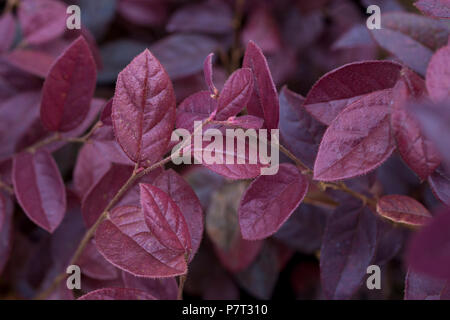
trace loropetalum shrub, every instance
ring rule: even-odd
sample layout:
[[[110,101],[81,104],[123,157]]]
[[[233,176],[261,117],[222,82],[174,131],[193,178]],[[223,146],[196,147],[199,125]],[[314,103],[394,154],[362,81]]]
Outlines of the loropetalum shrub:
[[[390,1],[372,1],[382,7],[382,29],[367,30],[360,9],[370,4],[366,1],[195,1],[74,1],[82,8],[82,30],[66,30],[66,3],[54,0],[7,1],[0,22],[0,296],[7,298],[72,299],[178,299],[184,295],[221,299],[286,297],[339,299],[364,298],[446,299],[450,297],[450,104],[450,84],[449,7],[447,1],[419,0],[414,5],[422,11]],[[192,136],[210,129],[279,129],[279,139],[272,136],[266,146],[280,149],[280,165],[274,175],[260,175],[267,164],[235,149],[214,148],[215,157],[231,156],[233,163],[174,165],[173,130],[183,128]],[[66,268],[72,264],[81,267],[81,289],[71,290],[66,285]],[[369,290],[364,283],[370,265],[381,267],[381,290]],[[202,142],[200,146],[186,142],[181,145],[184,151],[191,149],[196,160],[212,142]]]

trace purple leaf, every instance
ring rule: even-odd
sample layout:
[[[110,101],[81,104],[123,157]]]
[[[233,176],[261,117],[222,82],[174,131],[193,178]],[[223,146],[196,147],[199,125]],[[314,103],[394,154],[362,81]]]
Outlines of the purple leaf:
[[[148,26],[152,27],[161,25],[166,21],[167,17],[167,3],[163,0],[149,0],[145,1],[139,0],[118,0],[118,6],[117,10],[119,13],[121,15],[130,22],[142,26]]]
[[[420,203],[414,199],[407,196],[401,195],[385,195],[378,200],[377,205],[377,212],[382,216],[395,222],[408,224],[411,225],[421,225],[425,224],[430,221],[432,217],[428,210]]]
[[[12,247],[12,238],[13,230],[12,226],[13,210],[13,204],[9,197],[7,197],[0,193],[0,274],[1,274],[8,260]]]
[[[234,126],[246,129],[259,129],[263,128],[264,120],[258,117],[250,115],[242,115],[244,116],[235,117],[231,117],[233,118],[227,120],[227,123],[231,125],[232,126]]]
[[[2,39],[1,43],[0,44],[0,52],[4,52],[9,50],[13,43],[16,35],[16,22],[12,13],[7,13],[3,14],[0,18],[0,39]]]
[[[6,61],[13,66],[24,71],[45,79],[54,62],[55,58],[41,51],[25,49],[16,49],[5,56]]]
[[[285,86],[282,90],[280,96],[280,139],[284,146],[285,146],[307,165],[311,168],[314,164],[315,157],[316,157],[320,142],[325,131],[326,127],[310,115],[303,107],[304,98],[290,90]]]
[[[28,217],[39,226],[51,233],[58,227],[64,217],[66,209],[66,199],[65,186],[56,163],[49,152],[43,150],[39,150],[34,153],[24,152],[19,154],[14,157],[13,166],[13,175],[14,191],[18,201]]]
[[[66,7],[61,2],[53,0],[25,0],[20,3],[18,12],[18,16],[24,37],[25,43],[34,45],[41,44],[56,39],[64,33],[66,26]]]
[[[118,270],[105,259],[98,251],[95,244],[95,240],[90,240],[84,250],[76,262],[76,264],[80,266],[81,272],[85,275],[93,279],[104,280],[113,280],[117,278],[118,274]]]
[[[303,176],[295,166],[290,164],[281,164],[277,174],[261,176],[254,180],[245,193],[241,201],[239,209],[239,222],[242,235],[245,240],[257,240],[267,238],[276,232],[290,216],[299,205],[307,193],[309,182],[307,178]]]
[[[432,57],[428,66],[426,74],[426,85],[428,92],[430,96],[433,101],[438,102],[449,99],[450,97],[450,69],[449,65],[450,55],[450,45],[447,45],[436,52]]]
[[[435,196],[446,205],[450,206],[450,170],[445,168],[444,166],[441,166],[436,169],[436,171],[428,177],[428,181]]]
[[[94,93],[96,82],[96,66],[88,45],[82,36],[76,39],[56,61],[50,70],[44,84],[41,106],[41,119],[45,127],[51,131],[59,131],[66,132],[74,129],[82,123],[88,114],[91,101]]]
[[[244,58],[243,65],[244,68],[249,68],[252,70],[254,78],[254,85],[252,97],[248,103],[247,108],[250,115],[257,116],[264,119],[267,129],[274,129],[278,128],[279,114],[279,105],[277,92],[265,57],[260,48],[252,41],[250,41],[247,46]]]
[[[445,280],[450,280],[450,253],[448,249],[450,242],[450,234],[448,231],[450,227],[450,210],[445,209],[433,218],[432,222],[425,226],[416,233],[411,240],[409,247],[407,260],[411,269],[417,272],[420,272],[433,277],[441,278]]]
[[[200,246],[203,234],[203,210],[200,202],[192,188],[184,179],[171,169],[170,170],[165,171],[156,178],[152,184],[156,187],[165,192],[174,201],[181,211],[187,224],[191,240],[191,250],[189,258],[191,261]]]
[[[318,80],[309,92],[304,103],[304,108],[319,121],[329,126],[334,118],[346,107],[367,94],[376,91],[394,87],[399,77],[399,73],[401,69],[401,65],[392,62],[384,61],[366,61],[362,62],[357,62],[345,65],[326,74]]]
[[[246,68],[242,69],[239,69],[230,76],[226,82],[219,96],[218,103],[217,113],[215,117],[218,120],[225,120],[238,114],[246,106],[250,99],[253,91],[253,77],[251,69]]]
[[[120,288],[104,288],[97,290],[93,291],[78,298],[78,300],[157,300],[151,295],[141,290],[134,289]]]
[[[410,112],[409,108],[409,104],[416,99],[418,99],[426,94],[424,81],[413,73],[409,71],[405,70],[406,75],[401,79],[393,89],[393,97],[394,101],[393,110],[391,117],[392,126],[398,149],[402,158],[411,169],[418,175],[421,180],[425,180],[440,164],[440,157],[432,142],[425,138],[422,133],[418,122]]]
[[[204,35],[188,34],[178,33],[180,34],[174,34],[164,38],[153,44],[150,48],[151,52],[157,57],[166,70],[172,80],[177,79],[191,75],[201,71],[203,67],[204,57],[215,50],[218,46],[218,43],[213,39]]]
[[[213,80],[213,69],[212,62],[214,53],[210,53],[207,57],[204,62],[204,71],[205,83],[206,83],[211,94],[212,95],[217,96],[219,93],[218,89],[215,86]]]
[[[210,93],[207,91],[201,91],[196,93],[195,93],[182,101],[177,110],[176,123],[176,128],[183,128],[193,132],[194,128],[194,121],[201,121],[208,118],[218,107],[217,100],[212,98]]]
[[[450,283],[447,281],[431,277],[423,274],[417,273],[409,269],[406,276],[405,285],[405,291],[404,300],[450,300]]]
[[[180,209],[175,202],[171,199],[169,195],[158,188],[148,184],[140,184],[141,202],[144,218],[148,228],[155,238],[164,246],[174,252],[181,253],[188,255],[191,249],[191,242],[189,230],[185,219]]]
[[[175,97],[171,81],[164,69],[156,58],[146,49],[130,63],[118,76],[112,109],[112,117],[115,135],[120,145],[130,159],[142,165],[148,166],[159,160],[166,150],[175,122]]]
[[[280,31],[277,22],[272,15],[270,8],[263,5],[256,7],[250,14],[247,23],[242,31],[242,42],[244,46],[250,41],[253,41],[258,44],[262,51],[268,54],[275,53],[282,48]]]
[[[342,111],[327,129],[322,140],[314,167],[314,180],[329,181],[352,178],[369,172],[383,163],[392,153],[395,147],[392,136],[389,115],[392,98],[391,90],[381,90],[368,95],[355,102]]]
[[[224,1],[218,0],[209,1],[197,4],[192,4],[186,5],[177,10],[171,17],[166,27],[168,32],[194,32],[218,34],[230,33],[232,30],[232,13],[229,6]]]
[[[101,114],[100,119],[104,125],[108,126],[112,126],[112,111],[113,99],[111,98],[103,107]]]
[[[187,267],[184,252],[174,252],[159,242],[147,226],[144,214],[140,208],[131,206],[122,206],[113,210],[107,219],[98,227],[95,238],[97,246],[99,250],[107,260],[117,267],[139,277],[158,278],[172,277],[186,273]]]
[[[414,4],[417,8],[425,14],[432,17],[437,18],[450,19],[450,3],[446,0],[419,0],[414,3]]]
[[[122,278],[124,283],[127,288],[132,288],[141,290],[146,292],[150,294],[159,300],[176,300],[178,292],[178,285],[175,278],[160,278],[156,279],[140,278],[128,273],[123,271],[122,274]]]
[[[335,299],[350,299],[361,284],[366,274],[366,270],[374,258],[377,238],[377,226],[376,219],[373,213],[367,208],[355,203],[347,203],[337,208],[333,214],[329,217],[322,244],[320,264],[322,285],[325,294],[328,298]]]
[[[409,13],[397,12],[389,12],[381,16],[383,28],[371,30],[372,35],[377,43],[382,47],[405,63],[410,68],[423,75],[426,73],[427,66],[434,50],[446,44],[449,37],[450,27],[441,21]]]

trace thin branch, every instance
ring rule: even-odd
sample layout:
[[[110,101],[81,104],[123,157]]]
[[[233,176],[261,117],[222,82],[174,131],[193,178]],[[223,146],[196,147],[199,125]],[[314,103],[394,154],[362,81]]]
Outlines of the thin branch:
[[[0,180],[0,189],[2,189],[9,193],[9,194],[13,195],[14,193],[14,191],[12,187]]]

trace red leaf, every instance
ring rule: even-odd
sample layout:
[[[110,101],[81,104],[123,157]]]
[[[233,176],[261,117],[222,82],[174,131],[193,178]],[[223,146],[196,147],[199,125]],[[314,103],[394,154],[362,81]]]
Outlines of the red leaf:
[[[406,75],[401,79],[393,89],[394,105],[394,109],[391,116],[392,126],[398,149],[403,159],[410,168],[419,176],[421,180],[425,180],[440,164],[440,157],[432,142],[425,138],[422,133],[418,122],[410,112],[408,104],[426,94],[424,81],[413,73],[405,70]]]
[[[235,117],[231,117],[233,118],[227,120],[227,123],[231,125],[231,126],[235,126],[246,129],[259,129],[263,128],[264,120],[258,117],[250,115],[242,115],[244,116]]]
[[[161,278],[155,279],[141,278],[133,276],[133,275],[123,271],[122,274],[122,278],[126,287],[131,288],[142,290],[150,294],[159,300],[176,300],[178,292],[178,285],[175,278]]]
[[[41,119],[45,127],[51,131],[60,131],[64,132],[74,129],[81,124],[88,114],[91,101],[94,93],[96,82],[96,66],[88,45],[83,37],[78,37],[56,61],[50,70],[43,87],[43,93],[41,107]]]
[[[232,31],[232,13],[229,6],[223,1],[212,0],[212,1],[203,2],[198,4],[192,4],[186,5],[177,10],[171,17],[166,27],[168,32],[194,32],[220,34],[228,33]]]
[[[203,210],[200,202],[192,188],[184,179],[171,169],[169,169],[158,176],[152,184],[167,194],[175,203],[181,211],[187,224],[189,230],[191,241],[191,250],[189,258],[191,261],[200,246],[203,234],[203,227],[204,223],[203,218]]]
[[[0,52],[4,52],[9,50],[13,43],[16,35],[16,22],[12,13],[7,12],[9,13],[2,14],[4,15],[0,17],[0,39],[2,39],[1,43],[0,44]]]
[[[285,86],[282,90],[280,96],[280,139],[283,145],[287,147],[292,152],[307,165],[311,168],[314,164],[315,157],[316,157],[320,142],[327,127],[319,122],[308,113],[303,106],[304,98],[290,90]]]
[[[425,224],[430,221],[432,217],[428,210],[420,203],[414,199],[407,196],[401,195],[387,195],[379,199],[377,203],[377,212],[384,217],[391,220],[396,222],[403,223],[411,225],[421,225]]]
[[[435,18],[439,18],[448,19],[450,18],[450,3],[446,0],[419,0],[414,3],[415,6],[425,14]]]
[[[447,208],[434,217],[431,223],[423,227],[415,234],[411,240],[409,247],[407,260],[412,270],[423,273],[432,277],[442,278],[444,280],[450,280],[450,253],[448,249],[450,242],[450,234],[448,231],[450,228],[450,212]]]
[[[450,98],[450,69],[449,65],[450,57],[450,45],[447,45],[436,52],[432,57],[428,66],[426,74],[426,84],[428,92],[433,101],[438,102],[443,101]]]
[[[100,119],[104,125],[111,126],[112,126],[112,111],[113,99],[111,98],[103,107],[101,114]]]
[[[150,231],[158,241],[172,251],[188,254],[191,249],[191,242],[189,230],[185,219],[182,212],[175,202],[171,199],[169,195],[158,188],[148,184],[140,184],[141,200],[141,205],[143,212],[145,221]]]
[[[217,108],[217,100],[212,98],[210,93],[207,91],[201,91],[196,93],[195,93],[182,101],[177,110],[176,125],[177,128],[183,128],[193,132],[194,128],[194,121],[200,121],[208,118]]]
[[[240,204],[239,211],[239,220],[241,232],[244,239],[251,240],[255,240],[267,238],[273,234],[280,228],[302,201],[308,190],[309,182],[298,170],[294,165],[288,164],[281,164],[277,174],[261,176],[254,180],[245,193]]]
[[[412,271],[413,270],[409,270],[406,276],[405,285],[405,291],[404,300],[450,300],[450,283],[444,280],[438,279]]]
[[[244,46],[250,41],[253,41],[258,44],[262,51],[268,54],[275,53],[282,48],[280,31],[277,22],[273,17],[269,8],[263,5],[261,5],[254,9],[249,16],[247,23],[242,31],[242,42]]]
[[[361,284],[366,273],[367,268],[371,263],[375,256],[376,243],[377,237],[377,225],[375,216],[369,209],[358,204],[346,203],[335,210],[328,220],[322,244],[320,262],[322,286],[325,294],[328,298],[335,299],[350,299]]]
[[[217,88],[215,86],[213,80],[213,67],[212,65],[213,53],[210,53],[207,57],[204,62],[204,72],[205,82],[207,85],[209,90],[212,95],[217,96],[219,92]]]
[[[0,274],[1,274],[8,260],[12,247],[12,239],[13,229],[12,225],[13,211],[13,205],[11,200],[0,193]]]
[[[215,117],[218,120],[225,120],[238,114],[248,103],[253,91],[253,78],[252,71],[247,68],[236,70],[227,80],[219,96],[218,103],[217,113]]]
[[[382,61],[365,61],[348,64],[327,73],[318,80],[309,92],[304,103],[304,108],[319,121],[329,126],[334,118],[345,108],[368,93],[393,87],[397,81],[402,66],[394,62]]]
[[[391,90],[382,90],[368,95],[358,100],[341,112],[328,128],[321,143],[314,167],[314,180],[330,181],[351,178],[367,173],[382,164],[392,153],[395,147],[391,134],[391,129],[389,115],[392,96]]]
[[[39,226],[51,233],[58,227],[64,217],[66,209],[66,199],[65,186],[56,163],[49,152],[43,150],[39,150],[34,153],[23,152],[14,157],[13,166],[13,174],[14,191],[18,201],[28,217]]]
[[[444,22],[414,14],[401,12],[391,12],[381,15],[383,28],[371,30],[372,35],[379,45],[397,57],[412,69],[424,76],[429,61],[434,50],[446,44],[448,39],[450,28]]]
[[[34,45],[44,43],[56,39],[64,33],[66,26],[66,7],[61,2],[53,0],[25,0],[20,3],[18,15],[24,37],[25,43]]]
[[[140,208],[131,206],[123,206],[117,208],[112,211],[108,219],[103,222],[98,228],[96,234],[96,243],[99,250],[107,260],[117,267],[130,273],[136,276],[154,278],[158,277],[163,278],[186,274],[187,268],[184,252],[174,252],[159,242],[147,226],[144,215]]]
[[[54,62],[55,58],[41,51],[25,49],[16,49],[5,56],[6,61],[10,64],[17,68],[42,78],[46,78],[46,77]]]
[[[446,205],[450,206],[450,170],[445,168],[444,166],[441,166],[436,169],[436,171],[428,177],[428,181],[435,196]]]
[[[171,82],[166,72],[159,62],[149,51],[145,50],[130,63],[118,76],[112,109],[112,117],[115,135],[119,143],[127,155],[135,162],[147,166],[159,160],[166,150],[175,122],[175,96]]]
[[[278,128],[279,114],[279,105],[277,92],[265,57],[260,48],[252,41],[250,41],[247,46],[244,58],[243,65],[244,68],[249,68],[252,70],[254,78],[254,85],[252,97],[248,103],[247,108],[250,115],[257,116],[264,119],[267,129],[274,129]]]
[[[120,288],[104,288],[97,290],[93,291],[78,298],[78,300],[157,300],[151,295],[141,290],[134,289]]]

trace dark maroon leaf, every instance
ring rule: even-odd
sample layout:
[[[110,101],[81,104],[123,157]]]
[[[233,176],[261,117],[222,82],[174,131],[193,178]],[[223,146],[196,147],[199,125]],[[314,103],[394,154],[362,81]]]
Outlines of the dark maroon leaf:
[[[41,44],[56,39],[64,33],[66,26],[66,8],[61,2],[54,0],[25,0],[20,3],[18,12],[18,16],[24,37],[25,42],[28,44]]]
[[[397,84],[393,90],[394,107],[391,117],[392,125],[399,152],[403,159],[412,170],[418,175],[421,180],[425,180],[439,165],[441,160],[432,142],[425,138],[422,133],[419,124],[409,110],[409,104],[424,95],[426,91],[424,81],[411,72],[405,70],[406,75]]]
[[[381,90],[368,95],[355,102],[342,111],[327,129],[322,140],[314,167],[314,179],[328,181],[352,178],[369,172],[383,163],[392,153],[395,147],[392,136],[389,115],[392,98],[391,90]]]
[[[45,127],[51,131],[60,131],[65,132],[74,129],[81,124],[88,114],[91,101],[94,93],[96,81],[96,66],[88,45],[84,38],[80,37],[71,44],[52,66],[44,84],[41,106],[41,119]]]
[[[118,270],[105,259],[98,251],[95,244],[95,240],[91,240],[87,245],[81,255],[76,262],[80,267],[82,273],[87,276],[94,279],[103,280],[112,280],[117,278],[118,274]]]
[[[322,285],[326,296],[332,299],[350,299],[361,284],[366,274],[366,269],[371,263],[375,256],[376,243],[377,239],[377,225],[375,216],[368,208],[364,207],[357,203],[346,203],[336,209],[328,220],[322,244],[320,264]]]
[[[444,0],[419,0],[414,3],[415,6],[425,14],[436,18],[442,18],[449,19],[450,17],[450,4],[448,1]]]
[[[149,51],[145,50],[130,63],[118,76],[112,110],[112,117],[115,135],[119,143],[130,159],[142,165],[148,166],[159,160],[166,150],[175,122],[175,98],[172,84],[166,72],[159,62]]]
[[[444,166],[439,166],[433,174],[429,176],[428,181],[431,187],[433,192],[437,198],[445,204],[450,206],[450,170],[445,168]]]
[[[409,67],[421,74],[425,75],[428,63],[432,55],[434,50],[446,44],[450,31],[450,27],[441,21],[409,13],[397,12],[392,12],[381,15],[383,28],[371,30],[372,35],[379,45],[397,57]]]
[[[95,290],[78,298],[78,300],[157,300],[151,295],[141,290],[134,289],[120,288],[105,288],[103,289]]]
[[[244,239],[251,240],[255,240],[267,238],[276,232],[290,216],[299,205],[307,193],[309,182],[307,178],[303,176],[295,166],[290,164],[281,164],[276,175],[267,175],[261,176],[254,180],[244,194],[239,207],[239,222],[242,235]]]
[[[156,279],[140,278],[126,272],[122,272],[122,278],[126,287],[131,288],[138,289],[146,292],[150,294],[159,300],[176,300],[178,292],[178,286],[175,278],[162,278]]]
[[[246,129],[259,129],[263,128],[264,120],[258,117],[250,115],[242,115],[244,116],[235,117],[231,117],[233,118],[227,120],[227,123],[231,125],[232,126],[234,126]]]
[[[325,131],[326,127],[311,116],[303,107],[304,98],[290,90],[285,86],[282,90],[280,96],[280,139],[283,145],[291,151],[300,159],[311,168],[313,167],[315,158],[316,157],[320,142]]]
[[[432,217],[428,210],[420,203],[414,199],[407,196],[401,195],[386,195],[379,199],[377,203],[377,212],[384,217],[393,221],[413,225],[422,225],[428,223]]]
[[[24,152],[19,154],[14,157],[13,166],[13,173],[14,191],[19,203],[29,218],[39,226],[51,233],[58,227],[64,217],[66,209],[66,199],[65,186],[56,163],[49,152],[43,150],[39,150],[34,153]]]
[[[98,249],[108,261],[119,268],[128,272],[136,276],[152,278],[159,278],[170,277],[185,274],[187,270],[187,266],[184,252],[174,252],[162,244],[157,239],[148,228],[145,219],[144,214],[140,208],[129,206],[121,206],[112,211],[108,218],[98,227],[95,238]]]
[[[191,244],[190,233],[185,219],[180,209],[175,202],[171,199],[169,195],[158,188],[148,184],[140,184],[141,201],[141,205],[147,227],[155,238],[163,245],[174,252],[181,253],[188,255],[191,249]]]
[[[385,264],[395,258],[400,251],[402,249],[405,237],[405,229],[401,225],[397,225],[393,224],[389,221],[382,219],[377,219],[377,240],[376,257],[373,262],[375,264],[381,266]]]
[[[218,104],[217,113],[215,117],[218,120],[225,120],[238,114],[246,106],[250,99],[253,91],[253,77],[252,70],[247,68],[236,70],[228,79],[222,90],[218,99]]]
[[[191,243],[191,250],[189,258],[191,261],[200,246],[203,234],[203,212],[201,204],[193,190],[185,180],[174,171],[170,169],[164,172],[157,177],[152,184],[168,194],[180,209],[183,215],[190,233]]]
[[[243,65],[244,68],[249,68],[252,70],[254,78],[254,85],[252,97],[248,103],[247,108],[250,115],[257,116],[265,120],[265,126],[269,129],[274,129],[278,128],[279,114],[279,105],[277,92],[265,57],[260,48],[252,41],[250,41],[247,46],[244,58]]]
[[[143,26],[157,26],[162,24],[167,18],[167,3],[163,0],[152,0],[148,1],[138,0],[119,0],[118,3],[118,7],[117,9],[120,15],[121,15],[131,23]]]
[[[232,13],[228,5],[224,1],[218,0],[212,0],[197,4],[190,4],[182,7],[172,15],[166,27],[167,31],[172,32],[196,32],[218,34],[228,33],[232,31]]]
[[[309,92],[304,103],[305,109],[313,115],[318,120],[329,126],[334,118],[345,108],[365,95],[375,91],[391,88],[395,85],[399,77],[401,66],[397,63],[386,61],[365,61],[352,63],[341,67],[326,74],[318,80]]]
[[[103,107],[101,114],[100,119],[104,125],[111,126],[112,126],[112,111],[113,99],[110,99]]]
[[[431,277],[423,274],[417,273],[411,270],[408,270],[405,283],[405,291],[404,300],[450,300],[450,283],[447,281]]]
[[[440,278],[446,280],[450,280],[450,254],[447,248],[450,246],[450,235],[448,231],[450,227],[450,213],[448,209],[445,209],[433,218],[432,222],[425,226],[417,232],[411,240],[409,247],[408,257],[407,261],[411,269],[417,272],[423,273],[429,276]]]
[[[450,45],[447,45],[436,52],[432,57],[428,66],[426,74],[426,84],[428,92],[433,101],[438,102],[449,99],[450,95],[449,91],[450,83],[450,69],[448,61],[450,60]]]

